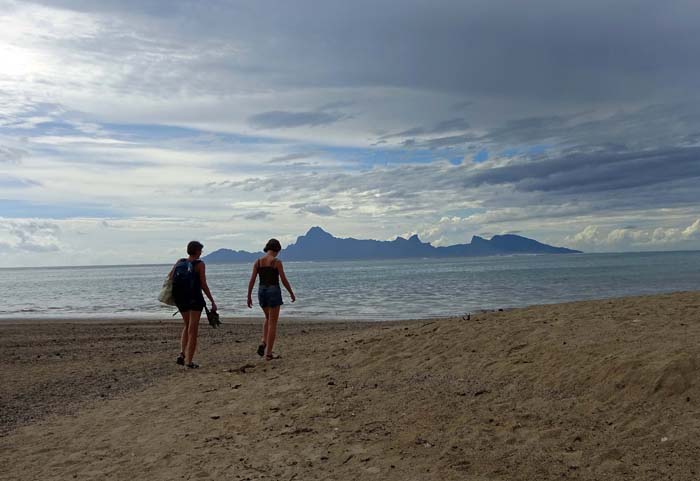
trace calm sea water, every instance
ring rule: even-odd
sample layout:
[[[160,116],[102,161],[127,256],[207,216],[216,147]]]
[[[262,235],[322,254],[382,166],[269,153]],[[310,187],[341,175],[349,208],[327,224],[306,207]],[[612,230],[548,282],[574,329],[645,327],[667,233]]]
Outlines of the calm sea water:
[[[437,317],[463,314],[474,310],[514,307],[535,304],[700,289],[700,252],[668,252],[664,253],[636,253],[521,256],[430,260],[355,261],[349,262],[288,262],[285,269],[298,297],[296,304],[290,304],[285,292],[284,316],[317,319],[365,319],[380,320]],[[175,310],[159,304],[156,297],[170,265],[145,265],[138,266],[0,269],[0,292],[4,293],[0,308],[0,318],[131,317],[165,318]],[[224,316],[239,317],[260,316],[259,307],[251,311],[245,307],[246,290],[251,266],[238,264],[207,266],[209,284]]]

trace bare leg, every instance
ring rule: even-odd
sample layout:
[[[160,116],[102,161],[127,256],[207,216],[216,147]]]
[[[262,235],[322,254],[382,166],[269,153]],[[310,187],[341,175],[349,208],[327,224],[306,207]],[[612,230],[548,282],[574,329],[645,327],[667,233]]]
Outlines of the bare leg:
[[[197,345],[198,329],[201,316],[201,311],[189,311],[190,321],[188,327],[188,341],[185,353],[185,363],[189,365],[192,361],[196,350]]]
[[[266,355],[271,357],[276,336],[277,326],[281,306],[269,308],[269,317],[267,321],[268,327],[266,335]]]
[[[183,319],[184,323],[183,329],[181,335],[181,352],[183,356],[186,350],[188,342],[188,336],[190,317],[190,311],[180,311],[181,315]]]
[[[261,341],[261,344],[266,344],[267,336],[269,325],[269,309],[271,308],[266,307],[262,307],[263,312],[264,310],[265,317],[265,321],[263,327],[263,333]]]

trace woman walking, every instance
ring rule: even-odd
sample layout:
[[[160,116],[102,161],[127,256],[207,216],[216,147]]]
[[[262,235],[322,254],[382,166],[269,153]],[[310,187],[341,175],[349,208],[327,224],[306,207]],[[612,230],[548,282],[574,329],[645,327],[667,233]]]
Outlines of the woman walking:
[[[258,259],[254,264],[248,288],[247,303],[249,308],[253,308],[252,293],[256,278],[259,277],[258,296],[258,301],[265,315],[262,339],[257,351],[258,355],[265,356],[266,361],[280,357],[272,353],[276,336],[277,326],[281,306],[283,303],[280,285],[280,280],[289,293],[292,302],[295,302],[295,295],[285,274],[282,262],[277,257],[282,248],[280,242],[275,239],[270,239],[264,249],[266,255]]]
[[[188,257],[177,261],[170,273],[173,283],[173,297],[184,322],[184,326],[181,335],[181,351],[176,360],[177,364],[184,365],[189,368],[196,368],[200,367],[193,360],[197,345],[198,329],[202,311],[206,305],[202,292],[207,296],[211,303],[211,310],[216,312],[217,308],[207,283],[204,262],[200,260],[203,245],[197,241],[190,241],[187,246]]]

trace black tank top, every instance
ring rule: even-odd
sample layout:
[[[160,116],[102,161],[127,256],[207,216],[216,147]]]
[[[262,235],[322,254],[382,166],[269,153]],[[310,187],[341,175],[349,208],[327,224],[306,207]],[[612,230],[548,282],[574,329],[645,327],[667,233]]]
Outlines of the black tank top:
[[[273,260],[271,265],[267,266],[260,266],[260,260],[258,260],[258,273],[259,277],[260,285],[279,286],[279,272],[275,266],[276,260]]]

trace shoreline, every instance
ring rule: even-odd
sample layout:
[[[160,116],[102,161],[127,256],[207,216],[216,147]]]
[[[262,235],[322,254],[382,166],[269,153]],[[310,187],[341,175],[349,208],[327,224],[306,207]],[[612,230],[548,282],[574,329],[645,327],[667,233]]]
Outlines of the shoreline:
[[[156,325],[181,324],[183,320],[179,317],[165,318],[144,318],[134,317],[124,318],[108,316],[104,317],[97,317],[75,318],[70,317],[62,318],[0,318],[0,327],[5,326],[38,324],[47,325],[83,324],[88,325],[94,324],[121,325]],[[394,319],[375,319],[317,318],[294,317],[281,315],[279,323],[320,325],[335,324],[386,324],[454,319],[461,316],[453,316],[418,318]],[[264,318],[262,313],[257,317],[253,316],[241,317],[221,317],[222,323],[232,325],[257,325],[263,322]],[[206,316],[202,312],[201,328],[209,328]],[[495,312],[499,310],[483,310],[477,312],[472,310],[471,315],[477,313]],[[518,308],[504,308],[501,312],[510,310]]]
[[[455,318],[376,323],[281,323],[276,350],[283,355],[279,361],[263,362],[254,352],[260,333],[260,323],[226,323],[218,330],[202,325],[197,357],[203,368],[188,371],[176,366],[178,323],[77,324],[42,323],[28,330],[24,324],[0,325],[0,347],[9,355],[0,376],[0,399],[3,405],[0,434],[0,471],[11,479],[179,479],[183,473],[201,479],[383,479],[393,481],[410,479],[527,481],[553,479],[643,481],[696,479],[700,426],[700,291],[555,304],[473,314],[470,320]]]
[[[309,317],[289,315],[283,311],[280,317],[282,322],[310,324],[348,323],[373,324],[411,322],[417,322],[429,320],[445,320],[459,318],[469,315],[481,315],[489,313],[506,312],[516,310],[591,302],[621,301],[626,299],[643,298],[660,296],[691,294],[699,291],[689,290],[680,290],[662,291],[647,294],[577,299],[494,308],[479,308],[466,312],[442,316],[435,316],[399,318],[354,318],[321,316],[323,317]],[[179,316],[150,313],[121,315],[117,313],[113,314],[85,315],[69,314],[54,316],[6,316],[0,315],[0,326],[6,325],[42,323],[55,324],[103,324],[160,323],[183,322]],[[256,306],[249,312],[255,312],[259,315],[241,316],[221,316],[221,322],[237,325],[252,324],[263,321],[262,315]],[[207,325],[206,314],[202,311],[202,324]]]

